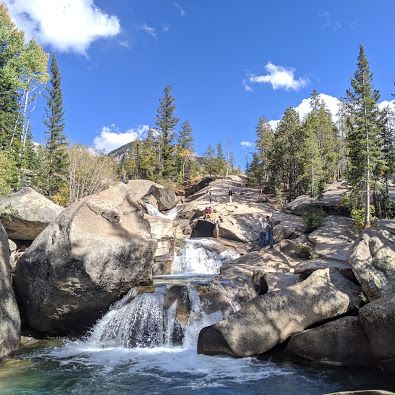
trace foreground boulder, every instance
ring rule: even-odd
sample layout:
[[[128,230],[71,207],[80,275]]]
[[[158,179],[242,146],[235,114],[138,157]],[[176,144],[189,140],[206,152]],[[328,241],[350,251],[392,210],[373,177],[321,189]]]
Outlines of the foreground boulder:
[[[302,331],[313,324],[335,317],[355,308],[360,304],[360,289],[355,285],[335,270],[325,269],[315,271],[309,278],[302,282],[284,289],[257,297],[244,305],[240,311],[224,320],[202,330],[199,335],[198,344],[198,352],[210,355],[225,354],[241,357],[263,354],[292,335]]]
[[[0,224],[0,359],[15,352],[18,349],[20,341],[20,319],[18,307],[16,302],[12,285],[11,271],[9,262],[10,256],[7,235],[1,223]]]
[[[349,262],[358,281],[369,300],[374,300],[395,293],[395,235],[386,230],[368,229],[363,231],[355,243],[350,253]]]
[[[318,362],[334,363],[344,365],[375,365],[376,361],[374,355],[372,346],[359,321],[357,316],[350,316],[335,320],[318,327],[304,331],[291,337],[287,345],[287,349],[296,354],[304,358]]]
[[[70,206],[40,234],[17,264],[15,275],[15,284],[22,315],[29,327],[38,332],[53,335],[83,332],[105,312],[112,303],[133,286],[151,283],[153,259],[157,242],[151,239],[149,223],[144,219],[142,207],[137,199],[141,198],[146,188],[142,188],[139,181],[130,181],[127,185],[122,184],[86,198]]]
[[[369,303],[361,308],[359,312],[359,320],[365,332],[374,351],[375,356],[383,368],[395,372],[395,294],[394,294]]]
[[[10,239],[19,240],[33,240],[62,212],[63,208],[57,205],[30,187],[26,187],[6,198],[3,198],[0,202],[0,210],[7,210],[8,214],[8,219],[4,225]]]

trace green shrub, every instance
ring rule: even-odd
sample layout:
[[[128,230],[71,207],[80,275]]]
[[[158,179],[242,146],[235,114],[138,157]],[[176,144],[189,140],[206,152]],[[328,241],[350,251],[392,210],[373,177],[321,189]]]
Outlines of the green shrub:
[[[16,214],[18,213],[16,209],[11,206],[13,205],[9,204],[4,207],[4,208],[0,210],[0,223],[1,221],[4,225],[5,224],[10,221],[11,217]]]
[[[295,247],[294,251],[296,255],[303,259],[307,259],[309,260],[314,259],[317,257],[315,252],[314,251],[310,246],[302,244],[303,243],[298,243]]]
[[[352,218],[357,229],[360,231],[364,229],[365,223],[365,209],[363,208],[360,209],[354,208],[351,211],[351,218]],[[374,215],[375,214],[375,210],[374,206],[370,205],[371,215],[371,221],[373,225],[375,223],[377,219]]]
[[[322,207],[313,207],[306,211],[303,216],[303,219],[307,228],[308,232],[311,232],[315,230],[321,226],[326,216],[326,214]]]

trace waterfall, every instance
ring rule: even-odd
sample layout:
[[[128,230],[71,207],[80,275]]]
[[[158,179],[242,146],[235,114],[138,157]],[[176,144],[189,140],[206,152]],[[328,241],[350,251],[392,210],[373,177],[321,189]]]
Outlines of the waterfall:
[[[97,322],[90,335],[90,340],[98,344],[109,347],[123,347],[127,348],[138,347],[154,347],[162,345],[164,340],[163,295],[156,293],[145,293],[137,296],[131,300],[129,294],[124,297],[121,301],[110,310]]]
[[[156,208],[150,204],[148,203],[144,203],[148,214],[152,216],[155,216],[160,217],[165,219],[174,220],[176,219],[178,212],[177,208],[175,206],[174,208],[170,210],[165,214],[161,212]]]
[[[96,324],[90,333],[88,341],[97,346],[102,347],[149,348],[174,345],[176,330],[181,328],[182,343],[184,347],[195,347],[199,332],[204,326],[208,326],[222,319],[221,311],[211,314],[207,314],[203,311],[199,294],[193,286],[187,286],[190,309],[187,325],[181,326],[177,320],[177,299],[168,309],[164,309],[164,297],[163,290],[158,290],[153,293],[146,293],[140,294],[131,299],[136,293],[130,292],[110,309]]]
[[[212,247],[216,245],[214,241],[206,239],[195,240],[193,239],[189,239],[185,241],[185,245],[180,250],[176,251],[172,267],[172,274],[186,274],[190,273],[209,274],[219,274],[220,268],[225,261],[237,258],[238,254],[233,254],[229,251],[226,250],[221,252],[217,251]]]

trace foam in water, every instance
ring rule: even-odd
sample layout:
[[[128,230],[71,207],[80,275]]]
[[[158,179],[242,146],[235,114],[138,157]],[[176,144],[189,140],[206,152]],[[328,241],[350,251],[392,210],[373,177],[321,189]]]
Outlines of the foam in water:
[[[213,246],[213,241],[205,239],[193,240],[195,239],[189,239],[185,241],[185,246],[179,251],[177,251],[174,257],[172,268],[172,274],[197,274],[195,273],[204,274],[215,274],[219,273],[221,267],[224,262],[238,257],[238,254],[233,254],[229,251],[226,250],[221,252],[213,251],[208,247]]]
[[[163,314],[163,295],[155,293],[145,293],[137,296],[131,301],[127,303],[120,302],[120,306],[113,308],[105,314],[103,318],[99,320],[93,329],[90,336],[90,341],[99,345],[114,347],[124,347],[128,348],[135,347],[154,347],[162,345],[164,337]],[[130,299],[129,293],[124,298]]]
[[[155,216],[171,220],[175,220],[177,216],[178,212],[177,208],[174,208],[170,210],[165,214],[161,212],[156,208],[150,204],[149,203],[145,203],[145,206],[148,214],[152,216]]]

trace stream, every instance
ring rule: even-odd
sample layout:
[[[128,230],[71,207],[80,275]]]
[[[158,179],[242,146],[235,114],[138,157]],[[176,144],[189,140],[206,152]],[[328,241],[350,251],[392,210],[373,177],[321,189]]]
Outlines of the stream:
[[[356,369],[318,365],[306,362],[285,360],[278,356],[238,359],[200,355],[196,353],[197,339],[200,329],[219,321],[224,313],[220,311],[206,313],[196,287],[202,284],[208,284],[225,261],[237,257],[224,253],[215,253],[207,248],[211,240],[189,240],[175,258],[173,273],[168,276],[158,276],[149,291],[137,291],[133,289],[122,299],[111,306],[109,310],[82,339],[58,339],[38,341],[27,339],[16,357],[0,364],[0,395],[23,394],[158,394],[166,395],[185,394],[293,394],[313,395],[343,390],[370,389],[376,388],[395,390],[395,381],[392,376],[373,369]],[[180,288],[188,305],[188,314],[180,314],[178,297],[173,303],[167,302],[169,289]],[[240,308],[232,305],[233,310]]]

